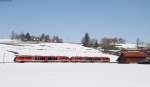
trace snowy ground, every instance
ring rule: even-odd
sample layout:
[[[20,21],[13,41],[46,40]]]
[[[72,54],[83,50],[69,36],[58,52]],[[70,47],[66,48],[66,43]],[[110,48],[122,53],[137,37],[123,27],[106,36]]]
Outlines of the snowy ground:
[[[0,87],[150,87],[150,66],[148,65],[132,64],[114,64],[92,63],[4,63],[0,63]],[[103,53],[94,49],[84,47],[80,45],[75,44],[63,43],[51,43],[29,44],[22,44],[15,41],[10,41],[6,39],[7,40],[0,40],[0,62],[13,62],[13,60],[16,54],[19,55],[52,55],[56,56],[59,55],[72,57],[70,56],[103,56],[110,57],[112,62],[114,62],[117,58],[117,56],[106,54]]]
[[[149,65],[131,64],[109,64],[91,63],[14,63],[8,64],[0,64],[0,86],[3,87],[150,87],[150,67]]]
[[[18,41],[7,40],[7,39],[5,40],[0,40],[0,62],[4,62],[2,61],[9,62],[13,62],[15,55],[31,55],[35,56],[33,55],[40,56],[66,56],[70,57],[75,56],[92,57],[109,57],[111,60],[111,62],[116,62],[116,61],[118,57],[118,56],[107,54],[105,54],[97,50],[90,48],[84,47],[79,44],[63,43],[35,43],[37,44],[33,43],[31,44],[16,42]]]

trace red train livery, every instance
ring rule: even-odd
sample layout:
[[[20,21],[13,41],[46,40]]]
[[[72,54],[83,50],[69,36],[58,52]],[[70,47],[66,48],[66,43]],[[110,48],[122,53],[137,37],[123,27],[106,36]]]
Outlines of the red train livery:
[[[106,57],[82,57],[78,56],[74,57],[70,57],[70,58],[66,56],[16,56],[14,60],[16,62],[21,62],[19,63],[28,62],[72,62],[76,63],[77,62],[82,62],[80,63],[85,62],[86,62],[89,63],[87,62],[94,63],[98,62],[105,63],[110,62],[110,58]]]
[[[106,57],[71,57],[70,60],[72,62],[92,62],[90,63],[94,62],[92,63],[97,62],[110,62],[110,58]]]

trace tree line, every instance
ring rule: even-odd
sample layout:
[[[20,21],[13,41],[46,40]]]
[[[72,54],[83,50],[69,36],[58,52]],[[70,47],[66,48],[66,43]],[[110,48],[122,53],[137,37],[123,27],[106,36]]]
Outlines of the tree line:
[[[93,38],[90,37],[88,33],[87,32],[83,38],[82,37],[81,44],[82,42],[83,46],[88,47],[95,47],[95,48],[99,46],[98,41],[97,39]]]
[[[12,40],[19,40],[24,42],[29,41],[43,42],[47,42],[56,43],[63,43],[63,39],[62,39],[58,36],[53,36],[51,37],[47,34],[42,33],[40,36],[36,36],[29,33],[31,32],[23,33],[24,32],[18,33],[17,33],[13,31],[11,32],[11,36],[10,36]]]
[[[84,46],[89,47],[93,47],[98,48],[96,47],[100,46],[105,49],[107,48],[111,48],[114,47],[115,44],[121,44],[126,42],[125,39],[121,38],[113,37],[115,38],[108,38],[106,37],[102,38],[99,42],[97,39],[91,38],[89,34],[87,33],[86,32],[84,36],[81,41],[81,42],[83,45]]]

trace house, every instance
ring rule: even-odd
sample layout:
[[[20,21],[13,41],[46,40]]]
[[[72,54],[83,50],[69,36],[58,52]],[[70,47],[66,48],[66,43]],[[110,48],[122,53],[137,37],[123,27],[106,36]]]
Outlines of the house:
[[[149,59],[150,59],[150,48],[143,48],[143,50]]]
[[[137,63],[146,61],[146,54],[142,51],[136,50],[138,51],[134,50],[129,50],[131,51],[125,51],[121,52],[121,54],[118,59],[117,58],[118,63]]]

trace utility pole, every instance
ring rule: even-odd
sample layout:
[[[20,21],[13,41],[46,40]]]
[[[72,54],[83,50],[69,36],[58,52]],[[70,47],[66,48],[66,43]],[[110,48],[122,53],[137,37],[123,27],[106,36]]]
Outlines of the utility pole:
[[[5,62],[5,53],[4,51],[3,58],[3,65]]]

